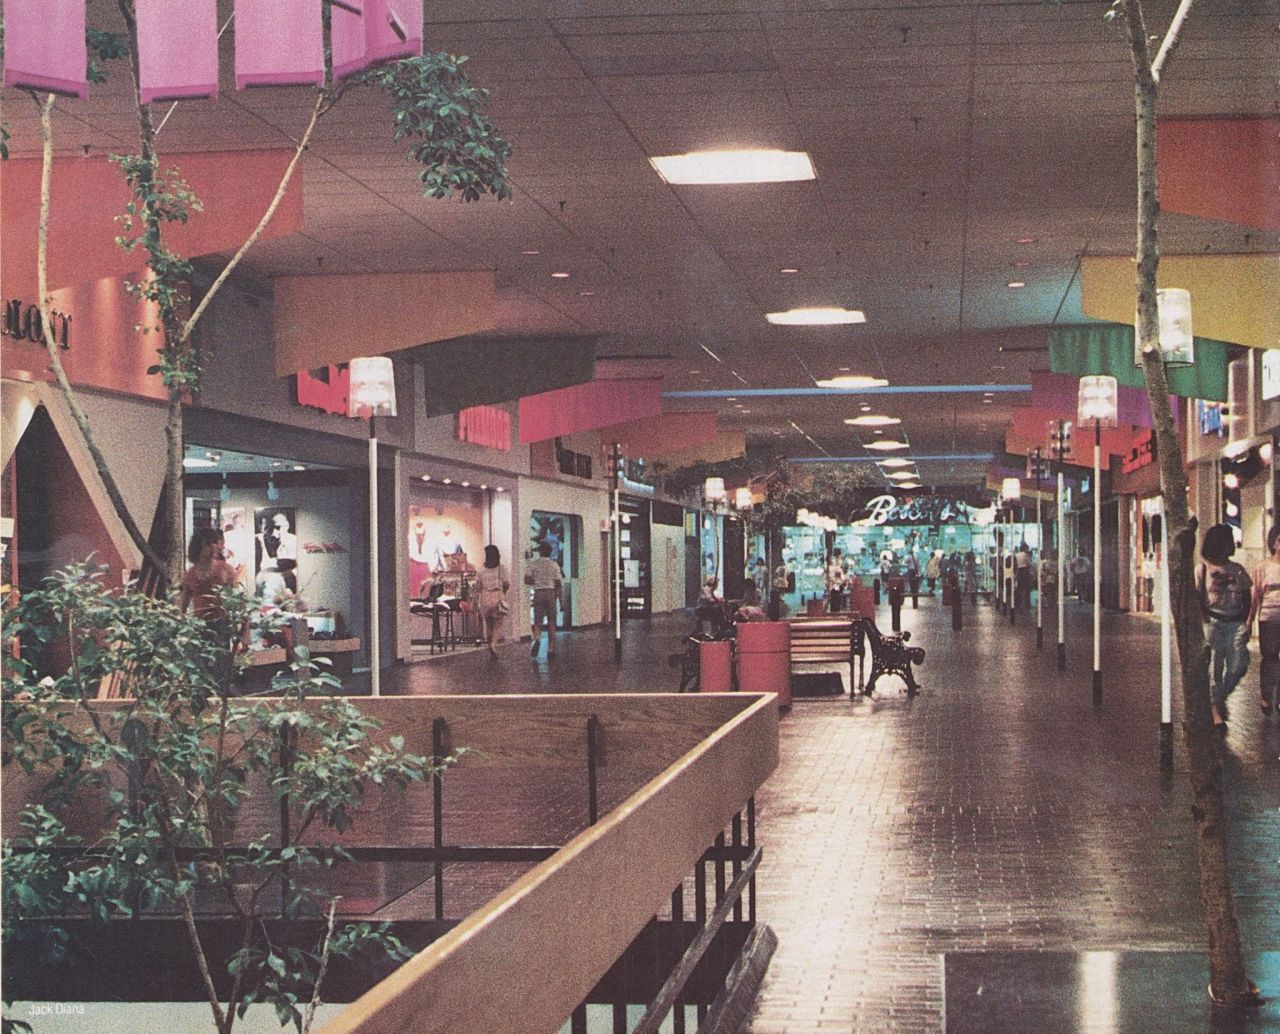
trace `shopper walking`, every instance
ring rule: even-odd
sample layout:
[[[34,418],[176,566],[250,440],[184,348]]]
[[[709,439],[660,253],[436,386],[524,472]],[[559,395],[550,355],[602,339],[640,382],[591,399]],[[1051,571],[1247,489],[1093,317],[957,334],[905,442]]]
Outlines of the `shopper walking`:
[[[1260,679],[1261,709],[1266,716],[1280,706],[1280,524],[1270,530],[1267,537],[1268,555],[1256,568],[1253,579],[1252,601],[1249,625],[1256,615],[1258,622],[1258,639],[1260,656]]]
[[[1032,589],[1032,559],[1030,550],[1026,542],[1021,541],[1014,556],[1015,594],[1015,610],[1030,609],[1030,605]]]
[[[483,568],[478,572],[475,584],[483,632],[491,658],[497,659],[496,645],[498,641],[500,626],[509,609],[506,598],[510,587],[509,578],[505,567],[501,562],[500,552],[495,545],[486,545],[484,552],[485,558]]]
[[[1195,568],[1195,584],[1203,616],[1208,624],[1207,638],[1211,654],[1211,680],[1214,724],[1224,728],[1228,715],[1226,700],[1247,670],[1249,662],[1247,647],[1250,631],[1249,621],[1252,582],[1244,567],[1229,559],[1235,550],[1234,534],[1229,526],[1217,523],[1207,531],[1201,550],[1202,562]]]
[[[552,544],[545,541],[538,546],[539,556],[528,565],[524,580],[526,585],[532,587],[532,600],[533,622],[531,633],[531,656],[538,657],[541,644],[541,629],[545,622],[548,645],[547,655],[549,659],[555,657],[557,614],[563,579],[563,573],[559,565],[552,559]]]
[[[836,550],[826,569],[825,577],[828,603],[828,611],[833,614],[841,612],[844,608],[844,590],[846,577],[842,564],[840,551]]]
[[[936,552],[931,554],[926,564],[925,573],[928,584],[928,590],[931,595],[934,593],[936,585],[941,575],[941,561]]]

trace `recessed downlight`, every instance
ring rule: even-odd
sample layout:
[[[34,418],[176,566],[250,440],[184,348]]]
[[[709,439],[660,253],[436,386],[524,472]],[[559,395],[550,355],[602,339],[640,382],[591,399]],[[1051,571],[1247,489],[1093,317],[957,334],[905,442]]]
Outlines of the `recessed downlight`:
[[[1025,245],[1037,243],[1040,238],[1033,236],[1022,236],[1016,239],[1017,244]]]
[[[461,484],[462,487],[470,487],[470,482],[468,481],[462,481]]]
[[[896,487],[906,490],[912,490],[921,488],[921,483],[914,481],[901,481]]]
[[[848,389],[857,390],[888,386],[888,380],[864,375],[841,375],[836,377],[816,381],[816,385],[821,388]]]
[[[525,256],[535,256],[540,255],[540,251],[536,249],[526,249],[522,250],[521,254]]]
[[[1026,287],[1026,281],[1015,280],[1007,283],[1006,287],[1013,289],[1020,289]]]
[[[868,449],[880,451],[894,451],[910,448],[907,442],[890,439],[882,439],[867,443],[863,446]]]
[[[447,477],[442,479],[443,483],[447,485],[453,484],[452,483],[452,479]]]
[[[792,275],[797,274],[801,271],[795,267],[784,267],[779,270],[779,272],[784,275]]]
[[[899,457],[882,460],[877,461],[877,465],[886,468],[901,468],[915,465],[914,461],[904,458]]]
[[[682,154],[651,157],[650,163],[666,183],[674,185],[694,185],[768,183],[811,180],[816,178],[812,162],[807,152],[766,149],[727,149],[686,152]]]
[[[900,424],[902,419],[881,414],[867,414],[856,417],[844,419],[844,423],[851,426],[868,427],[884,427]]]
[[[766,320],[773,325],[800,326],[861,324],[866,322],[865,313],[861,310],[832,306],[813,306],[794,308],[783,311],[766,313]]]
[[[859,406],[860,412],[868,413],[872,410],[872,406],[865,404]]]
[[[557,279],[566,279],[570,277],[570,273],[566,271],[555,271],[550,274],[551,277]]]
[[[903,470],[897,470],[884,475],[888,478],[894,480],[914,480],[917,475],[909,471]]]

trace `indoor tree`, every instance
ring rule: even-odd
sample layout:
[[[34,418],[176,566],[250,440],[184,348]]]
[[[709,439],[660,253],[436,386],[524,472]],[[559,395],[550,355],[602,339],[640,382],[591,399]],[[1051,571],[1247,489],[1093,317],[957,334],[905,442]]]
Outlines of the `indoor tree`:
[[[1159,344],[1159,320],[1157,294],[1159,201],[1157,175],[1156,116],[1160,85],[1183,34],[1194,0],[1181,0],[1163,36],[1149,34],[1141,0],[1112,0],[1106,18],[1123,25],[1133,62],[1137,156],[1136,283],[1138,341],[1157,442],[1162,492],[1171,548],[1169,558],[1170,596],[1179,655],[1184,707],[1183,727],[1187,745],[1201,902],[1208,936],[1211,993],[1215,1001],[1230,1005],[1255,1005],[1260,1001],[1258,989],[1248,980],[1231,881],[1219,746],[1212,722],[1209,687],[1208,656],[1192,568],[1197,526],[1189,512],[1186,467],[1169,399],[1167,381]]]
[[[198,391],[203,358],[193,335],[208,307],[264,230],[280,204],[319,121],[353,88],[368,87],[384,91],[390,99],[393,137],[411,141],[410,156],[420,167],[419,177],[426,196],[475,201],[488,194],[501,199],[511,197],[505,168],[511,146],[496,133],[484,111],[489,92],[470,84],[465,71],[466,58],[437,53],[399,60],[339,81],[334,78],[329,44],[330,2],[324,0],[326,81],[316,92],[309,120],[296,142],[294,153],[261,220],[197,302],[191,298],[191,265],[188,258],[172,252],[165,243],[165,225],[184,221],[201,206],[177,170],[163,166],[150,105],[142,103],[138,79],[138,38],[133,0],[116,0],[125,26],[125,36],[90,29],[90,81],[102,81],[107,61],[127,59],[131,68],[139,131],[138,153],[113,157],[130,187],[131,199],[121,219],[120,247],[145,254],[149,272],[129,286],[135,294],[155,304],[158,323],[145,329],[156,336],[158,361],[151,371],[161,377],[168,393],[165,474],[153,541],[149,541],[126,508],[116,480],[94,438],[92,427],[65,375],[53,334],[45,272],[49,199],[53,155],[52,120],[56,97],[30,92],[41,113],[43,156],[40,227],[37,252],[39,301],[49,363],[122,524],[147,561],[173,585],[183,570],[183,408]]]
[[[67,928],[69,918],[101,923],[176,911],[218,1034],[227,1034],[255,1001],[272,1005],[282,1025],[292,1024],[303,1034],[311,1024],[331,961],[337,957],[403,960],[410,954],[386,924],[337,921],[338,898],[321,890],[316,876],[349,859],[333,838],[353,828],[363,799],[374,790],[399,791],[440,771],[460,754],[430,759],[412,753],[349,700],[327,696],[340,687],[299,649],[294,669],[277,680],[280,700],[233,699],[227,641],[219,642],[203,620],[168,601],[106,587],[102,571],[81,565],[64,570],[5,610],[6,631],[25,647],[3,655],[2,745],[5,765],[23,769],[31,792],[20,812],[21,835],[3,844],[3,950],[54,962],[73,956],[78,944]],[[201,916],[229,918],[235,930],[235,949],[224,959],[213,953]],[[223,597],[230,629],[249,622],[254,600],[232,590]],[[93,700],[103,679],[122,679],[130,692],[110,705]],[[51,649],[69,658],[61,674],[53,677],[43,659]],[[245,808],[255,798],[257,815],[278,816],[287,807],[290,823],[255,821]],[[96,816],[92,830],[84,830],[86,809]]]

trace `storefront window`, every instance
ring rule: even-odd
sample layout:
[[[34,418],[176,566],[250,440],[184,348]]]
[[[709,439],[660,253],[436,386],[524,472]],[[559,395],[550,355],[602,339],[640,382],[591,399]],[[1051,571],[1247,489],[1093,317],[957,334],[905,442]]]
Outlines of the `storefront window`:
[[[575,605],[580,571],[581,516],[535,510],[531,512],[529,532],[529,558],[538,557],[543,544],[550,546],[550,558],[559,565],[564,576],[559,611],[559,627],[567,629],[573,626]]]

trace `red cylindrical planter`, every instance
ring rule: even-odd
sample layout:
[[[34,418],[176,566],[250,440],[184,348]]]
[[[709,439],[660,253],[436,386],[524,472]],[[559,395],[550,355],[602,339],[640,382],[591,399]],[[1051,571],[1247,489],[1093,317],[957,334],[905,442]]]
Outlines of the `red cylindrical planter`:
[[[738,687],[741,692],[777,693],[779,709],[791,708],[790,659],[790,624],[786,622],[748,622],[737,625]]]
[[[704,641],[699,646],[699,692],[730,692],[732,688],[732,671],[731,644],[728,640]]]

